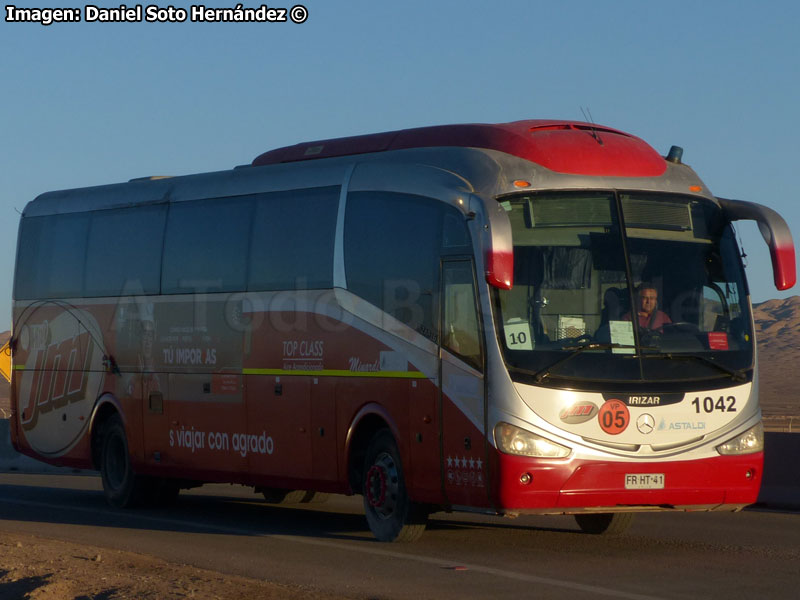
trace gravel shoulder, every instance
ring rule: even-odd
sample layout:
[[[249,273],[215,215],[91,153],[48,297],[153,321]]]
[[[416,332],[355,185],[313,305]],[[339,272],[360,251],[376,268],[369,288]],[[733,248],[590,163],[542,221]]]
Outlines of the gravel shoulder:
[[[3,533],[0,537],[0,600],[168,600],[188,598],[215,600],[252,598],[298,600],[329,600],[340,596],[327,595],[315,590],[226,575],[185,565],[176,564],[134,553],[117,551],[28,535]]]

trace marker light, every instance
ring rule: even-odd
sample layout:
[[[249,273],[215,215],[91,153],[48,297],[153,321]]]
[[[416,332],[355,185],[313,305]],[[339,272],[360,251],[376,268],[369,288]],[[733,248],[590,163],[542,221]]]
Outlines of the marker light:
[[[523,180],[513,180],[513,185],[518,188],[521,188],[528,187],[531,185],[529,181]]]
[[[551,441],[531,432],[501,421],[495,428],[495,438],[497,446],[504,453],[523,456],[551,458],[561,458],[569,456],[571,449]]]
[[[764,447],[764,434],[763,425],[760,421],[759,423],[745,432],[721,445],[716,448],[719,453],[723,455],[738,455],[754,453],[763,451]]]
[[[668,154],[666,157],[666,161],[676,164],[681,164],[683,153],[683,148],[673,145],[670,149]]]

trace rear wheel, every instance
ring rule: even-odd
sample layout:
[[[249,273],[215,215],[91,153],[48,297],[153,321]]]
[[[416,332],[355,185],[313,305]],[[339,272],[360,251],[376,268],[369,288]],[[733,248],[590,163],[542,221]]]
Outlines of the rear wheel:
[[[382,429],[374,435],[368,446],[362,480],[365,513],[368,524],[373,534],[378,540],[388,542],[410,542],[416,540],[424,533],[429,513],[425,507],[412,502],[408,498],[400,456],[394,439],[388,429]]]
[[[591,534],[614,535],[621,535],[627,531],[633,521],[634,513],[599,513],[597,514],[576,514],[575,518],[580,528],[583,532]]]
[[[100,468],[105,498],[110,505],[119,508],[133,507],[140,504],[147,494],[149,482],[145,478],[137,476],[132,468],[124,426],[122,421],[118,414],[113,414],[102,427]]]

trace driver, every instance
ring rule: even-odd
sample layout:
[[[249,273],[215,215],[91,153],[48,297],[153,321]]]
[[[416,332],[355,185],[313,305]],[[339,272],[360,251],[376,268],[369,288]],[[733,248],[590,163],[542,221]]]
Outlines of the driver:
[[[660,332],[663,332],[663,325],[672,323],[669,316],[658,308],[658,291],[654,285],[647,283],[642,283],[639,288],[637,296],[637,314],[639,327]],[[630,312],[623,316],[624,320],[631,321],[631,316]]]

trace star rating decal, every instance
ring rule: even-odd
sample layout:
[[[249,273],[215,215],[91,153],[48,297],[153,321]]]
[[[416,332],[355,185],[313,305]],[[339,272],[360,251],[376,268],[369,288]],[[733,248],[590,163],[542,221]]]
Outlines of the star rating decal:
[[[484,462],[482,459],[464,455],[446,456],[447,474],[447,481],[452,484],[464,486],[484,487],[484,482],[483,468]]]

